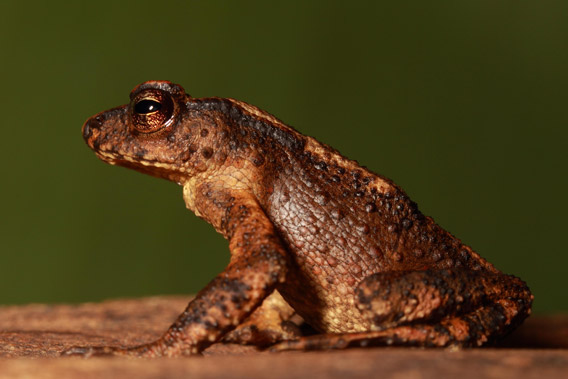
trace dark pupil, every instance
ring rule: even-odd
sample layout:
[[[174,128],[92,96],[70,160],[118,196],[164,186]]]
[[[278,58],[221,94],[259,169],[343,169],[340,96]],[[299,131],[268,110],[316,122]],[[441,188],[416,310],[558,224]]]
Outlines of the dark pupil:
[[[146,114],[158,111],[161,107],[161,103],[151,100],[143,100],[135,104],[135,112],[139,114]]]

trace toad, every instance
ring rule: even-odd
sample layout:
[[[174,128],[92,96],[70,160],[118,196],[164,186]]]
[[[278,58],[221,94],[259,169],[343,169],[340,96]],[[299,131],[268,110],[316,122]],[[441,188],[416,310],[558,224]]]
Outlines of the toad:
[[[136,87],[130,94],[130,103],[98,114],[87,120],[82,129],[85,141],[102,161],[175,182],[183,187],[183,196],[187,208],[209,223],[228,240],[231,257],[228,266],[201,290],[161,338],[145,345],[128,347],[77,347],[66,350],[65,355],[126,355],[144,357],[195,355],[217,341],[249,343],[278,350],[326,349],[373,345],[460,347],[480,346],[497,340],[517,327],[530,313],[533,296],[525,283],[517,277],[502,273],[473,250],[420,212],[416,204],[392,181],[367,169],[328,146],[300,133],[263,110],[241,101],[227,98],[193,98],[181,86],[165,81],[149,81]],[[302,336],[289,320],[295,313],[320,334]]]

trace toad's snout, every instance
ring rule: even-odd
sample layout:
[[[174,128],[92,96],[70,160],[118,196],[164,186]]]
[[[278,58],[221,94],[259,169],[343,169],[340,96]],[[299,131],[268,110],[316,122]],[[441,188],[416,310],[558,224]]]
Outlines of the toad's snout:
[[[88,146],[92,149],[98,149],[98,144],[97,139],[98,141],[100,135],[100,131],[104,121],[103,117],[99,115],[96,115],[87,120],[82,127],[82,131],[83,137]]]
[[[84,124],[82,128],[82,133],[83,137],[86,142],[90,139],[93,134],[93,129],[97,129],[100,128],[101,122],[97,120],[93,116],[93,118],[88,119]]]
[[[91,148],[97,150],[100,142],[105,139],[105,136],[112,132],[116,125],[122,126],[124,122],[125,111],[125,107],[123,106],[108,111],[97,114],[88,119],[82,126],[82,134],[85,141]]]

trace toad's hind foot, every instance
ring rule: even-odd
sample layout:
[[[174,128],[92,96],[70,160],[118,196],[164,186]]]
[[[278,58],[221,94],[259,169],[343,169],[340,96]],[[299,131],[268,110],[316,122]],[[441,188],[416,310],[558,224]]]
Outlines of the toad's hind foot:
[[[288,341],[284,341],[273,346],[268,350],[272,352],[291,351],[304,351],[342,349],[353,347],[386,346],[447,347],[453,346],[460,347],[465,345],[451,336],[449,332],[440,326],[424,325],[418,326],[403,326],[380,331],[373,331],[356,333],[336,334],[323,334],[304,337],[296,340]]]

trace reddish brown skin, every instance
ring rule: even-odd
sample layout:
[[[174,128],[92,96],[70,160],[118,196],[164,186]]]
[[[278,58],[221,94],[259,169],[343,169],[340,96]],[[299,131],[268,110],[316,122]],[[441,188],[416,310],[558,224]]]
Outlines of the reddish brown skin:
[[[478,346],[495,341],[517,327],[530,313],[533,297],[523,280],[502,273],[420,211],[402,190],[389,180],[368,170],[329,147],[299,133],[267,113],[238,100],[217,98],[192,98],[178,85],[163,80],[142,83],[131,92],[131,103],[93,116],[83,126],[83,138],[102,160],[183,184],[186,206],[208,222],[229,241],[231,259],[228,267],[200,292],[161,339],[147,345],[131,347],[78,347],[65,351],[65,355],[127,355],[148,357],[198,354],[210,344],[221,340],[271,346],[273,350],[342,348],[355,345]],[[321,334],[300,339],[298,331],[286,322],[295,312]]]

